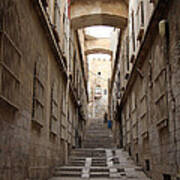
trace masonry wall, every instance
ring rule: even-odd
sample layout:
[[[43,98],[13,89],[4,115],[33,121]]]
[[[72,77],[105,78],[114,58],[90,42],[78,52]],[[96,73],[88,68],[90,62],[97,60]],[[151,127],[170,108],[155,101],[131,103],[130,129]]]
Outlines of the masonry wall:
[[[71,95],[69,102],[66,101],[67,91],[67,71],[58,63],[64,59],[57,59],[55,52],[50,43],[45,30],[42,26],[43,18],[40,21],[37,10],[32,1],[5,0],[0,2],[0,74],[0,157],[1,161],[0,166],[0,179],[5,180],[15,180],[34,179],[42,180],[46,179],[52,175],[53,169],[56,165],[64,164],[67,160],[67,156],[71,147],[75,145],[75,127],[73,123],[77,122],[79,119],[77,103]],[[82,88],[84,94],[82,104],[88,100]],[[70,114],[67,118],[67,107],[69,107]],[[82,74],[80,74],[81,78],[83,79]],[[81,71],[81,66],[78,70]]]
[[[136,162],[138,164],[142,166],[148,175],[154,179],[163,180],[168,177],[175,180],[179,177],[180,153],[179,144],[179,91],[180,87],[179,82],[180,77],[179,70],[180,65],[179,62],[179,54],[180,50],[179,45],[179,34],[180,22],[178,16],[179,2],[175,0],[170,3],[169,4],[164,14],[156,13],[160,16],[154,19],[153,33],[149,41],[145,41],[146,45],[146,49],[142,49],[138,52],[144,54],[141,56],[134,56],[142,59],[139,63],[133,64],[136,74],[133,70],[133,75],[127,80],[132,82],[124,86],[125,88],[124,94],[126,94],[122,101],[122,112],[121,116],[122,120],[123,142],[123,146],[129,153]],[[167,19],[169,31],[167,27],[165,34],[161,34],[158,28],[160,20]],[[125,73],[122,76],[127,72],[125,71],[120,71]]]
[[[105,57],[104,59],[102,58],[95,58],[89,59],[89,91],[90,97],[89,110],[89,114],[90,114],[92,118],[99,118],[103,119],[105,111],[106,112],[107,112],[108,100],[108,79],[110,78],[111,70],[111,64],[110,57]]]

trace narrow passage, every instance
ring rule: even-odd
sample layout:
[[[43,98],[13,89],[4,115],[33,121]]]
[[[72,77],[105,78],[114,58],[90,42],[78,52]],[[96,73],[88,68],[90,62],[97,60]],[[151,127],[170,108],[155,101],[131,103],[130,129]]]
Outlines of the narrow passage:
[[[75,149],[70,153],[68,164],[60,167],[56,167],[54,171],[54,177],[48,180],[75,180],[84,179],[103,180],[110,179],[117,180],[121,179],[126,180],[134,179],[139,180],[148,180],[141,167],[135,165],[133,161],[129,156],[127,152],[126,152],[121,149],[114,148],[113,139],[111,135],[111,131],[107,128],[107,124],[102,122],[104,120],[92,120],[93,123],[91,123],[86,131],[85,139],[82,143],[83,148]]]

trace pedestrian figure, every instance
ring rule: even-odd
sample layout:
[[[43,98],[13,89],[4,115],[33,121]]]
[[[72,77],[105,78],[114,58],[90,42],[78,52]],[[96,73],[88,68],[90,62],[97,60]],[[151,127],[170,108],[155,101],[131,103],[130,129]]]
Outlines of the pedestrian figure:
[[[108,128],[111,129],[112,129],[112,121],[110,120],[108,120]]]
[[[107,123],[107,113],[105,111],[104,118],[104,123]]]

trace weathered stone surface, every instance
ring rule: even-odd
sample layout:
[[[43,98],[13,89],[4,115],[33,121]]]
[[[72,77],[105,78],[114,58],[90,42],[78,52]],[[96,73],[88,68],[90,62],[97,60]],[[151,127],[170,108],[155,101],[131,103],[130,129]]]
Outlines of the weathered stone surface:
[[[167,2],[167,4],[160,0],[156,11],[152,11],[156,6],[152,6],[159,2],[150,3],[147,1],[143,1],[143,6],[134,1],[130,1],[130,5],[129,12],[131,16],[128,27],[122,34],[119,62],[117,66],[111,101],[112,105],[117,104],[119,100],[116,94],[120,92],[120,103],[121,107],[117,106],[109,108],[110,113],[113,114],[112,119],[114,122],[113,133],[116,137],[119,132],[121,141],[116,143],[125,149],[136,163],[142,166],[148,175],[155,179],[162,180],[164,174],[171,176],[172,179],[176,179],[178,172],[180,150],[179,152],[179,113],[180,103],[179,94],[180,88],[179,84],[180,74],[179,54],[180,50],[179,43],[179,36],[180,22],[178,16],[178,9],[180,8],[180,4],[176,1]],[[143,26],[137,22],[137,20],[133,14],[139,8],[141,8],[144,13],[144,22]],[[163,37],[160,33],[158,28],[161,20],[166,19],[168,28]],[[139,38],[139,34],[143,30],[143,34],[140,40]],[[127,47],[127,38],[130,43]],[[129,177],[134,176],[134,174],[129,174]],[[118,77],[118,73],[120,73],[120,77]],[[116,128],[118,125],[120,129]],[[118,88],[116,85],[119,83]]]

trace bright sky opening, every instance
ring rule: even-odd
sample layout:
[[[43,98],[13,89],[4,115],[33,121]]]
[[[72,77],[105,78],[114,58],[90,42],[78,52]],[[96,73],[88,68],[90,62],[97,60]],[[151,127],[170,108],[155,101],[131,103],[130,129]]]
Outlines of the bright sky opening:
[[[93,26],[85,28],[86,35],[87,34],[93,36],[97,38],[110,38],[113,30],[114,29],[113,27],[105,26]]]

